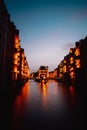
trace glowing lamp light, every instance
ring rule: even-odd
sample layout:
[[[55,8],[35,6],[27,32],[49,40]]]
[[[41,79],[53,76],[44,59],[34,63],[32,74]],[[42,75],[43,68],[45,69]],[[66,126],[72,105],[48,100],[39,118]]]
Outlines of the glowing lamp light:
[[[64,73],[67,72],[67,68],[65,64],[63,68]]]
[[[60,72],[59,77],[60,78],[63,76]]]
[[[74,62],[74,58],[72,57],[70,57],[70,64],[73,64]]]
[[[15,43],[19,43],[19,38],[16,34],[15,37]]]
[[[62,68],[60,68],[60,72],[62,72]]]
[[[17,72],[17,68],[18,67],[14,66],[14,70],[12,71]]]
[[[80,59],[76,59],[75,62],[76,68],[80,68],[81,67],[80,63]]]
[[[14,59],[15,59],[19,58],[18,57],[17,53],[14,53],[14,57],[13,55]]]
[[[80,50],[81,49],[77,48],[75,50],[75,56],[79,56],[80,54]]]
[[[71,49],[70,47],[69,53],[72,53],[73,51],[72,47]]]
[[[73,71],[74,69],[74,67],[70,67],[70,71]]]
[[[64,63],[66,63],[66,60],[64,60]]]
[[[73,79],[75,77],[75,73],[72,71],[70,74],[71,78]]]

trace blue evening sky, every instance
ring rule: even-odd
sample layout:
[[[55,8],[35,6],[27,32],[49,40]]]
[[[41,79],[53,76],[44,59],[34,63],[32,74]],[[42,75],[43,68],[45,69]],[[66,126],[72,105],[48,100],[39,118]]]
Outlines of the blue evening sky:
[[[30,69],[31,72],[35,71],[39,70],[38,69],[41,65],[45,65],[49,67],[49,71],[51,71],[55,69],[64,57],[64,56],[68,54],[69,50],[71,47],[75,47],[75,42],[86,37],[87,35],[87,0],[5,0],[6,6],[8,11],[10,15],[10,19],[15,23],[16,27],[16,28],[20,30],[20,35],[21,45],[24,49]]]

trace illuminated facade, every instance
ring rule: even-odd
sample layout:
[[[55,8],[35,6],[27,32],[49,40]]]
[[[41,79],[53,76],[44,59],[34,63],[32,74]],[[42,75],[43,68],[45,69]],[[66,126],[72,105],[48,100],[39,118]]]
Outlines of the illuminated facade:
[[[85,39],[82,39],[75,43],[76,47],[75,52],[75,58],[76,56],[75,61],[75,66],[76,70],[75,68],[76,78],[78,80],[82,80],[86,79],[87,81],[87,37],[83,38]]]
[[[30,71],[27,60],[25,55],[24,50],[25,49],[21,48],[20,53],[20,70],[19,68],[21,79],[26,79],[30,77]]]
[[[63,61],[61,61],[60,65],[59,63],[58,69],[59,77],[57,78],[61,79],[63,76]]]
[[[54,69],[54,78],[57,78],[58,73],[58,69],[56,69],[58,68]]]
[[[53,80],[54,76],[54,71],[50,71],[49,74],[49,78],[52,78]]]
[[[14,39],[13,52],[13,60],[12,73],[12,80],[16,80],[20,78],[19,77],[20,72],[18,68],[20,67],[20,45],[19,34],[19,30],[15,29],[14,32]]]
[[[65,80],[65,77],[70,77],[71,81],[72,82],[76,81],[80,82],[78,81],[83,81],[85,78],[87,81],[87,37],[83,39],[82,39],[75,43],[75,48],[70,48],[69,53],[68,55],[64,57],[64,58],[60,63],[58,66],[58,78],[64,80]]]
[[[25,55],[24,50],[25,49],[21,48],[19,36],[19,31],[17,30],[15,30],[14,40],[14,44],[13,57],[13,64],[12,75],[12,79],[15,80],[20,80],[29,78],[30,74],[30,72],[27,60]]]
[[[40,66],[40,68],[38,70],[38,77],[39,79],[41,74],[45,74],[47,77],[48,78],[49,77],[48,66]]]
[[[74,48],[70,48],[69,53],[69,67],[68,65],[69,73],[70,77],[73,82],[75,79],[75,65],[74,52]]]
[[[4,2],[3,0],[0,0],[0,83],[3,84],[5,83],[7,87],[7,83],[11,84],[13,80],[22,80],[22,79],[24,80],[29,77],[30,72],[27,60],[26,59],[24,52],[24,49],[21,48],[20,40],[19,35],[19,31],[16,27],[14,23],[15,22],[10,21],[10,15],[9,15]],[[21,53],[21,50],[23,50],[23,53]],[[22,55],[24,55],[23,58],[22,60]],[[5,81],[7,82],[4,82]]]

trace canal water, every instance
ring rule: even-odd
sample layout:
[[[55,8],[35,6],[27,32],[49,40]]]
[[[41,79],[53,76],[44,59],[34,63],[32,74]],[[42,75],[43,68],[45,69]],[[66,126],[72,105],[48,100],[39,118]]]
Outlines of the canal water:
[[[74,86],[65,86],[53,80],[48,81],[46,84],[42,84],[34,81],[33,80],[29,80],[23,87],[19,93],[15,96],[15,98],[8,107],[8,129],[11,130],[34,130],[32,129],[41,130],[51,130],[49,129],[56,130],[60,130],[64,129],[65,130],[73,130],[86,129],[86,98],[82,92],[78,90],[76,90]]]

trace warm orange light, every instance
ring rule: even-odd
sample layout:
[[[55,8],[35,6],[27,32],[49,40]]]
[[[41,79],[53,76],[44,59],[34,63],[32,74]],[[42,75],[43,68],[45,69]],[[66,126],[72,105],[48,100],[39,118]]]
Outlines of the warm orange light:
[[[64,69],[60,68],[60,72],[62,72],[62,70]]]
[[[20,36],[15,35],[14,40],[15,44],[14,45],[15,49],[16,47],[18,51],[20,50],[19,46],[20,48],[19,37]]]
[[[60,67],[62,67],[62,63],[60,63]]]
[[[64,65],[63,70],[64,73],[67,72],[67,67],[68,66]]]
[[[59,78],[63,78],[61,77],[63,76],[60,72],[59,77]]]
[[[73,64],[74,62],[74,58],[72,57],[70,57],[70,64]]]
[[[27,103],[29,100],[30,89],[29,82],[27,82],[24,86],[19,96],[18,94],[16,97],[13,105],[14,109],[13,114],[14,121],[17,121],[18,124],[21,114],[23,114],[22,117],[26,111],[28,106],[27,107],[28,104]],[[24,111],[23,112],[23,110],[24,110]]]
[[[73,71],[70,73],[71,79],[74,79],[75,75],[74,71]]]
[[[66,63],[66,60],[64,60],[64,63]]]
[[[70,47],[69,53],[72,53],[73,51],[72,47],[71,49]]]
[[[76,68],[80,68],[81,67],[80,63],[80,59],[76,59],[75,62]]]
[[[74,69],[74,67],[70,67],[70,71],[73,71]]]
[[[16,34],[15,37],[15,43],[19,43],[19,38]]]
[[[41,83],[43,84],[39,85],[39,89],[41,90],[42,94],[42,100],[43,110],[46,111],[47,109],[47,88],[48,84]]]
[[[14,64],[17,65],[18,64],[17,60],[14,60]]]
[[[72,86],[70,86],[69,89],[70,93],[74,100],[75,92],[75,88]]]
[[[81,49],[77,48],[75,50],[75,55],[78,56],[80,55],[80,50]]]
[[[14,66],[14,70],[12,71],[17,72],[17,66]]]
[[[17,59],[18,57],[18,53],[14,53],[14,58]]]

